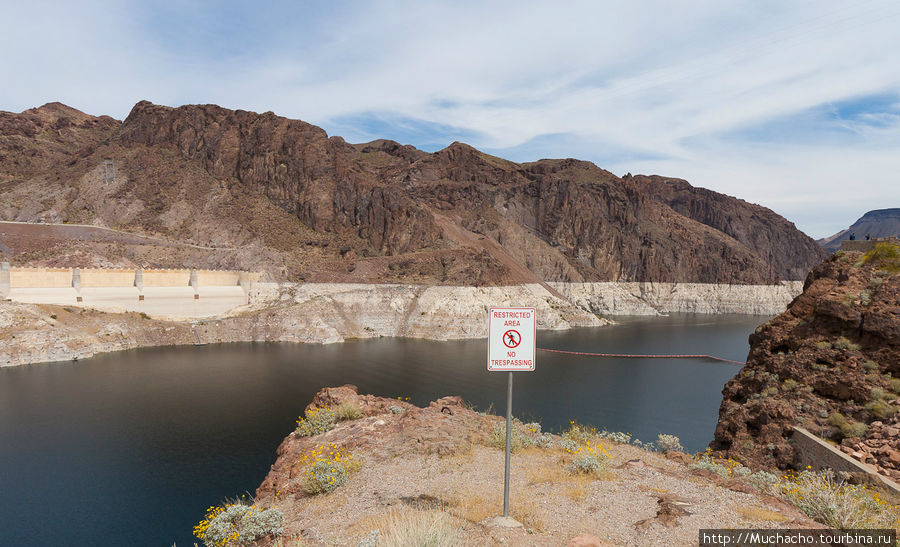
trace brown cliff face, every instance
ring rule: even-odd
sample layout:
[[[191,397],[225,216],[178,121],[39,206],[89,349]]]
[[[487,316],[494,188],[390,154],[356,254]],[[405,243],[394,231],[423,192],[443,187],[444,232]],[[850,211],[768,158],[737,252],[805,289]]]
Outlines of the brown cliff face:
[[[654,182],[656,178],[620,178],[587,162],[568,159],[519,164],[491,156],[459,142],[432,154],[388,140],[352,145],[306,122],[209,105],[167,107],[141,101],[121,124],[108,118],[95,118],[58,104],[18,114],[0,113],[0,181],[7,199],[0,206],[0,219],[10,220],[95,223],[201,245],[244,249],[220,253],[205,261],[190,254],[196,265],[264,269],[276,278],[341,281],[488,284],[546,280],[563,281],[625,280],[754,284],[797,278],[821,257],[821,250],[788,222],[767,210],[720,194]],[[145,248],[110,249],[87,245],[77,249],[82,260],[105,264],[183,265],[189,253]],[[73,248],[64,245],[41,252],[14,257],[34,264],[75,260]],[[109,181],[102,162],[115,162],[115,180]],[[48,139],[48,126],[61,125],[56,138]]]
[[[723,233],[749,249],[770,266],[770,274],[788,279],[803,279],[810,269],[809,259],[814,257],[816,262],[823,260],[828,256],[814,241],[797,230],[793,224],[766,208],[706,189],[693,187],[684,180],[653,176],[639,176],[633,178],[645,194],[667,205],[674,211]],[[793,249],[795,253],[784,253],[784,249]]]
[[[714,442],[710,446],[722,454],[756,466],[790,467],[794,462],[794,451],[788,440],[795,425],[845,444],[851,452],[870,441],[888,440],[891,447],[868,459],[888,470],[886,474],[900,479],[899,427],[882,423],[896,416],[900,382],[900,349],[900,246],[883,244],[871,254],[839,253],[813,269],[806,281],[803,293],[793,301],[787,311],[758,329],[750,338],[751,347],[746,367],[725,385]]]

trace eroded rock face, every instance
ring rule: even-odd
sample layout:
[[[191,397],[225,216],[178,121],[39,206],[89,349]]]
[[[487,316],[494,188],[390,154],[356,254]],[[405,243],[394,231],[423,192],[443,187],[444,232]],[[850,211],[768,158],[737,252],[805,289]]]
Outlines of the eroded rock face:
[[[751,347],[746,366],[725,386],[712,448],[722,454],[758,467],[767,466],[790,467],[794,462],[794,451],[789,441],[793,426],[798,425],[837,442],[869,434],[897,446],[896,428],[881,428],[883,418],[895,415],[900,384],[893,376],[900,374],[900,278],[890,260],[868,259],[859,253],[840,253],[814,268],[806,280],[803,293],[792,302],[788,310],[760,328],[750,336]],[[884,463],[890,455],[875,453],[871,461]],[[858,441],[849,441],[848,446],[859,448]]]
[[[618,177],[588,162],[569,159],[516,164],[456,142],[432,155],[388,140],[352,145],[306,122],[203,104],[172,108],[141,101],[122,124],[105,117],[96,118],[58,104],[18,114],[0,113],[0,181],[8,181],[0,218],[10,220],[98,223],[198,244],[247,249],[243,254],[228,253],[196,259],[199,266],[262,270],[276,279],[441,284],[504,284],[555,281],[572,282],[631,281],[763,284],[802,278],[824,252],[788,222],[767,209],[662,177]],[[126,251],[94,247],[83,248],[83,253],[103,254],[101,262],[168,265],[184,259],[165,250],[130,249]],[[45,263],[75,260],[72,250],[62,246],[23,259]],[[116,164],[114,181],[102,167],[107,159]]]

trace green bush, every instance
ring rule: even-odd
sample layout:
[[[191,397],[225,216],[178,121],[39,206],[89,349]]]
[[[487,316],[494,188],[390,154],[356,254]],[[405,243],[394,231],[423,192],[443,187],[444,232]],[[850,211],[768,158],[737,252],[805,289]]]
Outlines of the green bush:
[[[847,349],[857,351],[861,348],[858,344],[855,344],[845,337],[840,337],[834,342],[834,347],[838,349]]]
[[[859,262],[864,265],[873,262],[880,262],[878,269],[890,273],[895,273],[900,272],[900,245],[886,242],[875,243],[874,248],[865,254]]]
[[[886,393],[881,387],[875,387],[870,390],[870,396],[872,400],[882,400],[886,398]]]
[[[337,421],[337,414],[334,410],[327,408],[313,408],[305,411],[305,415],[298,418],[297,423],[297,427],[294,434],[301,437],[318,435],[333,429]]]
[[[837,427],[841,427],[847,422],[847,418],[842,414],[838,412],[833,412],[828,418],[828,423],[833,426]]]
[[[891,392],[895,394],[900,393],[900,378],[893,378],[889,380],[889,389]]]
[[[867,431],[867,426],[861,422],[850,420],[840,426],[840,430],[843,436],[851,438],[864,437]]]
[[[785,391],[792,391],[796,389],[800,384],[800,383],[793,379],[789,378],[782,382],[782,389]]]
[[[882,400],[876,400],[867,404],[866,407],[877,419],[885,419],[893,416],[898,411],[895,407]]]
[[[865,370],[870,371],[874,371],[878,369],[879,367],[878,363],[872,360],[867,360],[862,365]]]
[[[832,345],[830,342],[824,341],[820,341],[816,343],[816,347],[821,350],[832,349]]]

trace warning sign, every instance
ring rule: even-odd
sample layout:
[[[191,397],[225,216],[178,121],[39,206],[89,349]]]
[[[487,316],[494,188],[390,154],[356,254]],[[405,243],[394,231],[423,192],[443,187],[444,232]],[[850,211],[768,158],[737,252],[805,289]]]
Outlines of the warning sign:
[[[490,308],[489,312],[488,371],[533,371],[535,367],[535,349],[536,329],[535,308]]]

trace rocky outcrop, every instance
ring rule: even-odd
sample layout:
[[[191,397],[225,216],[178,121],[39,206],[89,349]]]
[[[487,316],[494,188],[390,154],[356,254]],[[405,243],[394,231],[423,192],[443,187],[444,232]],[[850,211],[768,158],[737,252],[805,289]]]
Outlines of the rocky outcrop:
[[[38,251],[8,250],[18,263],[43,264],[77,260],[116,265],[172,266],[188,257],[196,263],[178,265],[264,271],[275,279],[458,285],[613,281],[742,284],[766,284],[801,278],[810,266],[820,260],[822,251],[788,222],[766,209],[667,178],[616,176],[588,162],[569,159],[520,164],[493,157],[459,142],[432,154],[385,140],[353,146],[303,121],[207,105],[167,107],[141,101],[121,124],[53,104],[20,114],[2,113],[0,120],[0,181],[6,181],[0,219],[105,225],[197,245],[241,249],[198,258],[186,252],[132,245],[119,248],[84,243],[74,248],[63,243]],[[49,125],[62,124],[57,137],[48,138]],[[21,159],[32,154],[41,161]]]
[[[283,515],[284,537],[299,537],[313,545],[349,545],[393,541],[397,522],[405,514],[426,515],[431,511],[452,522],[456,531],[441,531],[443,539],[453,533],[452,545],[687,545],[696,543],[699,529],[756,522],[746,515],[748,506],[791,528],[821,528],[793,507],[759,492],[739,479],[724,480],[712,473],[704,475],[687,467],[692,460],[685,454],[670,452],[664,456],[629,444],[592,440],[601,460],[610,459],[601,479],[572,472],[574,455],[560,448],[560,436],[541,432],[540,424],[516,424],[516,435],[535,444],[527,450],[514,450],[510,458],[510,519],[494,518],[503,510],[503,455],[500,417],[468,408],[459,396],[445,396],[420,406],[397,399],[359,393],[355,385],[322,388],[305,409],[359,409],[358,413],[310,437],[291,432],[278,447],[276,458],[251,503],[260,510],[276,506]],[[309,494],[316,475],[313,467],[323,468],[325,460],[349,470],[330,494]],[[589,500],[616,500],[612,503],[593,503]],[[268,538],[257,544],[270,545]]]
[[[815,268],[806,279],[803,293],[793,301],[787,311],[758,329],[750,338],[751,349],[745,367],[725,386],[712,448],[722,454],[756,466],[791,467],[796,456],[790,440],[793,426],[797,425],[831,440],[859,448],[861,438],[866,447],[871,435],[880,440],[887,439],[895,449],[900,438],[888,434],[897,430],[881,427],[885,418],[896,415],[900,380],[892,377],[900,373],[900,259],[900,247],[881,243],[871,253],[839,253]],[[892,453],[875,450],[869,459],[886,469]]]

